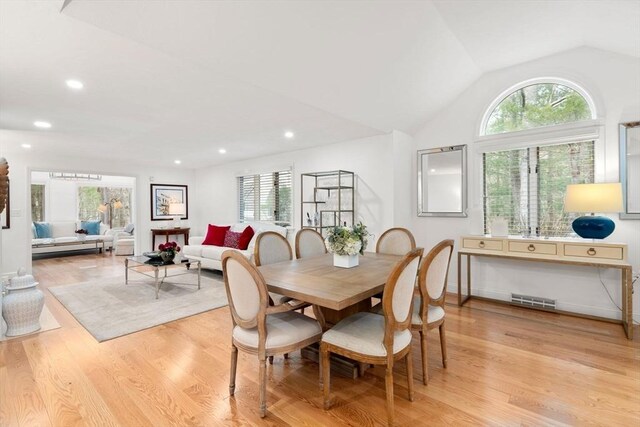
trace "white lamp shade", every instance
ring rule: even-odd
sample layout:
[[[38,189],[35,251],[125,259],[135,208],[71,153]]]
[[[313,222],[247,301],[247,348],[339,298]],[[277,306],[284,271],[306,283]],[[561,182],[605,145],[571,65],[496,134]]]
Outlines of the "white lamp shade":
[[[183,203],[171,203],[173,204],[169,204],[169,215],[185,215],[186,211],[186,205]]]
[[[101,212],[104,213],[107,211],[107,207],[106,204],[103,204],[99,205],[97,209]]]
[[[623,203],[622,188],[620,183],[600,183],[596,184],[576,184],[568,185],[566,190],[564,212],[589,213],[608,213],[621,212],[623,208]]]
[[[117,202],[116,200],[113,206],[115,209],[119,209],[123,208],[123,205],[121,201],[117,200]]]

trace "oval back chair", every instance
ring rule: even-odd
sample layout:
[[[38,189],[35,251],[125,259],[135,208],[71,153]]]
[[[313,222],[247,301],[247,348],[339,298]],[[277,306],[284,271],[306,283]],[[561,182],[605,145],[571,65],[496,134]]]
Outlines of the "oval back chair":
[[[312,229],[302,229],[297,232],[295,240],[295,253],[297,259],[321,255],[327,253],[327,249],[325,245],[324,239],[320,233]]]

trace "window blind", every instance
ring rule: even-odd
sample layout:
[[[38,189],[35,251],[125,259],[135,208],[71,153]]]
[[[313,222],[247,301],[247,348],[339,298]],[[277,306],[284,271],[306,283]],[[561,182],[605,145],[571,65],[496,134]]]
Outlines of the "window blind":
[[[523,149],[488,152],[483,154],[485,232],[489,234],[491,222],[497,217],[504,217],[508,222],[510,235],[538,235],[552,237],[562,237],[572,233],[571,223],[577,214],[564,213],[564,197],[567,184],[584,183],[592,183],[594,179],[594,141],[583,141],[554,145],[539,146]]]
[[[280,171],[270,173],[242,176],[238,178],[239,222],[256,221],[266,221],[285,226],[292,225],[292,176],[291,171]]]

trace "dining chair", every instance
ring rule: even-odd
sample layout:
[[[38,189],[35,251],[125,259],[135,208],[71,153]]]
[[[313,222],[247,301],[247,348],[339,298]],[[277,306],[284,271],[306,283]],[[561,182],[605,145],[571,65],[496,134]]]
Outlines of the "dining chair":
[[[447,369],[447,360],[445,326],[445,312],[444,308],[448,273],[454,246],[454,240],[443,240],[433,247],[423,260],[418,275],[418,287],[413,304],[413,314],[410,328],[419,332],[420,338],[423,375],[423,382],[426,386],[428,382],[428,366],[427,335],[428,331],[437,327],[439,331],[443,367]]]
[[[295,240],[295,253],[297,259],[321,255],[327,253],[327,249],[325,245],[324,239],[320,233],[312,229],[302,229],[297,232]]]
[[[376,252],[379,253],[397,255],[404,255],[416,248],[416,245],[414,237],[408,229],[399,227],[395,227],[385,231],[378,240],[376,246]]]
[[[285,261],[289,261],[293,259],[292,249],[287,239],[277,232],[271,231],[266,231],[258,235],[254,249],[254,261],[256,266],[266,265]],[[292,299],[286,296],[273,292],[268,293],[274,305],[278,305],[289,301]]]
[[[356,313],[342,320],[323,334],[320,349],[321,353],[324,403],[325,410],[330,408],[330,354],[335,353],[363,363],[386,365],[385,383],[388,421],[391,426],[394,418],[393,369],[394,361],[403,358],[406,364],[409,400],[413,402],[413,371],[411,345],[412,338],[411,329],[412,303],[417,272],[423,249],[417,248],[406,254],[396,265],[387,279],[383,296],[384,316],[367,312]]]
[[[269,297],[265,280],[256,267],[241,254],[232,250],[223,252],[222,259],[225,287],[233,323],[229,391],[230,395],[234,396],[238,354],[238,349],[258,356],[259,364],[259,405],[261,418],[266,415],[266,359],[276,354],[286,353],[297,350],[319,341],[322,335],[322,329],[316,320],[293,311],[298,308],[296,304],[287,303],[274,306],[269,304]]]

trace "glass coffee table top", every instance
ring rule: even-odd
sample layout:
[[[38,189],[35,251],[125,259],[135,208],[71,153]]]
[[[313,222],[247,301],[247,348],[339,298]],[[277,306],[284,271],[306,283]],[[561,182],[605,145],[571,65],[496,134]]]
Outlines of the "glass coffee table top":
[[[192,262],[187,258],[182,258],[179,263],[175,263],[172,261],[165,262],[160,258],[150,258],[146,256],[142,255],[136,256],[131,256],[127,258],[129,262],[132,262],[143,265],[159,266],[163,266],[184,264]]]

